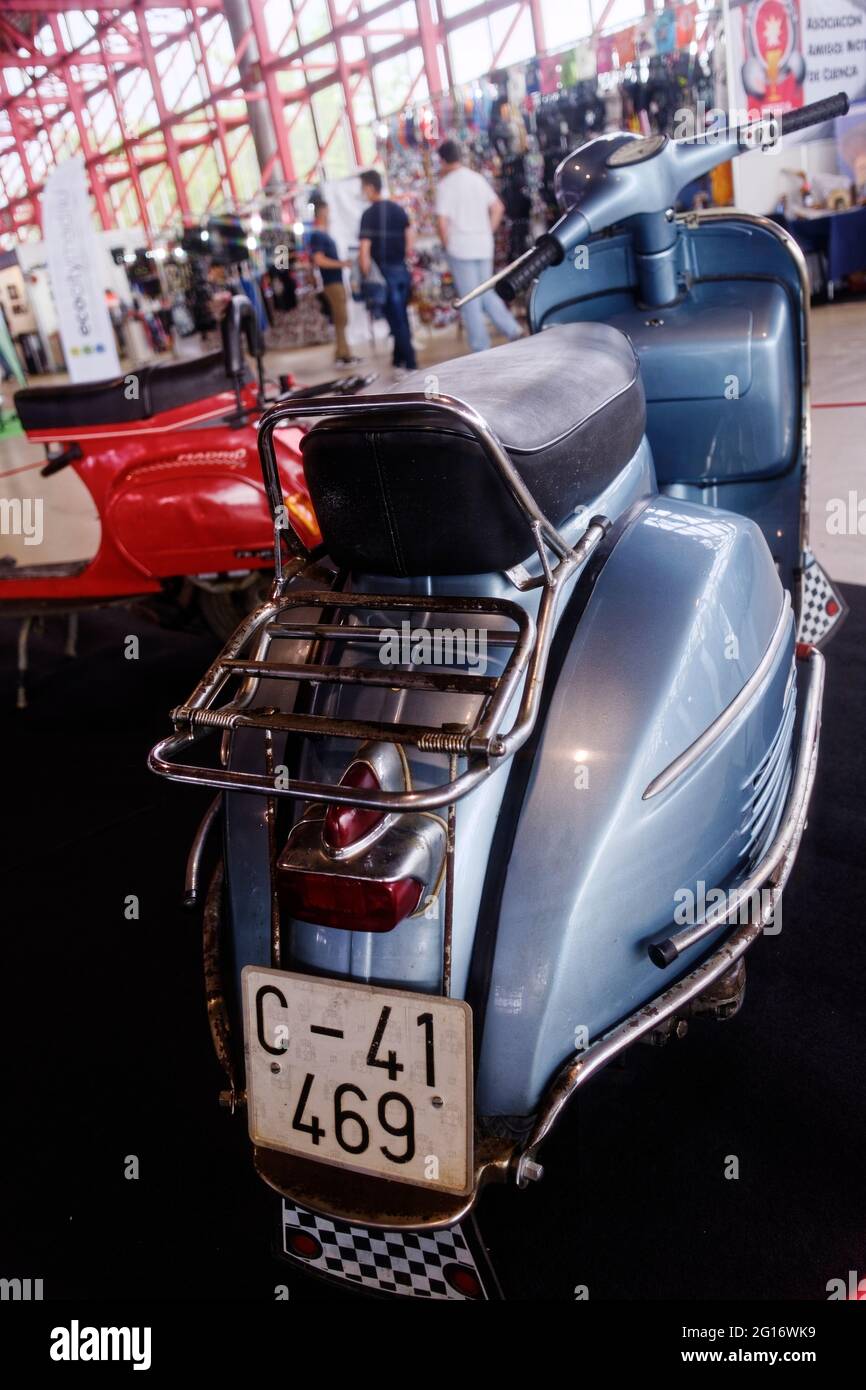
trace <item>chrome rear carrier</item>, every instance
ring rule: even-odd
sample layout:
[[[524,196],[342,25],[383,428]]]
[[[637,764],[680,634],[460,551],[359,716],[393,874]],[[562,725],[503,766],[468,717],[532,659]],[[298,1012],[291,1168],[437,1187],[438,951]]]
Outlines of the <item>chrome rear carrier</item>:
[[[504,448],[477,412],[453,397],[377,396],[350,399],[335,397],[276,406],[262,418],[259,446],[264,481],[274,523],[275,583],[272,597],[243,621],[186,702],[171,712],[175,731],[152,748],[150,770],[179,782],[269,796],[368,807],[390,812],[435,811],[461,799],[523,745],[536,722],[558,606],[566,583],[585,562],[610,527],[606,518],[592,517],[580,541],[572,548],[537,506]],[[274,431],[301,417],[409,411],[441,414],[471,430],[525,518],[542,566],[538,580],[520,586],[541,589],[537,619],[517,602],[495,598],[424,594],[347,592],[331,587],[307,587],[321,553],[308,550],[294,532],[289,532],[273,442]],[[449,756],[449,779],[431,788],[399,792],[356,788],[179,761],[181,754],[210,733],[258,728],[267,736],[286,734],[389,742]],[[386,664],[342,665],[315,660],[323,646],[336,643],[369,648],[375,654],[393,627],[356,620],[364,612],[386,613],[494,620],[484,627],[486,644],[508,651],[500,675],[477,674],[461,669],[400,669]],[[338,718],[256,703],[263,680],[337,686],[350,685],[479,697],[475,717],[461,724],[426,725]],[[302,643],[305,660],[268,660],[269,645],[277,639]],[[321,610],[315,622],[297,618],[300,609]],[[233,697],[221,704],[217,701],[231,682],[239,682]],[[413,637],[435,634],[426,624],[413,629]],[[519,704],[508,728],[509,712],[519,692]]]

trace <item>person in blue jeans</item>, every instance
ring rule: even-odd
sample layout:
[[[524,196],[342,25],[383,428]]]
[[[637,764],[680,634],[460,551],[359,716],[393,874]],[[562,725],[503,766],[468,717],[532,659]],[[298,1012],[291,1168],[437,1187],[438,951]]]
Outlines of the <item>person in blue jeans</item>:
[[[462,297],[489,278],[493,271],[494,233],[504,215],[504,207],[498,196],[482,175],[464,166],[460,147],[455,140],[445,140],[438,150],[440,180],[437,188],[436,209],[439,234],[446,251],[458,297]],[[520,326],[494,289],[460,309],[470,348],[473,352],[489,349],[490,339],[484,314],[504,337],[511,341],[523,335]]]
[[[412,278],[405,259],[413,252],[414,232],[406,212],[397,203],[382,197],[382,177],[375,169],[361,174],[362,192],[370,204],[361,217],[359,240],[359,264],[362,276],[367,277],[374,261],[386,284],[385,316],[394,341],[393,364],[396,369],[414,370],[417,364],[407,310]]]

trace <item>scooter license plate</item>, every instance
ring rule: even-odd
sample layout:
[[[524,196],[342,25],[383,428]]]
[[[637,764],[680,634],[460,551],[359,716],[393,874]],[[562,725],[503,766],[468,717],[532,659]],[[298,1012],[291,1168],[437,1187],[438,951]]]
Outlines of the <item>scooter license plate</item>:
[[[473,1171],[472,1010],[462,1001],[347,982],[326,980],[249,965],[242,971],[249,1132],[254,1144],[365,1174],[461,1195],[471,1191]]]

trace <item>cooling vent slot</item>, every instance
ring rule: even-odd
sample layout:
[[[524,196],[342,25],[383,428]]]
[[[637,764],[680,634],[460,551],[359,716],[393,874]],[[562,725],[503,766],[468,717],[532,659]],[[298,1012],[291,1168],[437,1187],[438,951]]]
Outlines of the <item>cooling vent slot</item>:
[[[796,673],[792,663],[779,726],[770,748],[744,788],[746,795],[742,827],[743,843],[739,857],[747,871],[758,861],[776,831],[788,793],[792,770],[792,739],[796,708]]]

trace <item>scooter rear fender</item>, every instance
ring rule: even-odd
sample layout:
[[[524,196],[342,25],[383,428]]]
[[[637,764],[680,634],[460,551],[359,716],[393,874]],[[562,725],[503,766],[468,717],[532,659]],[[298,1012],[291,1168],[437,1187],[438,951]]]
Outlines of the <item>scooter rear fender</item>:
[[[655,497],[612,548],[588,596],[578,592],[559,626],[560,667],[553,670],[527,773],[516,759],[491,853],[476,935],[470,989],[482,1038],[478,1083],[479,1113],[528,1116],[562,1061],[659,992],[659,972],[647,957],[647,946],[672,924],[680,893],[723,887],[739,874],[776,829],[790,774],[786,749],[758,845],[752,838],[753,779],[781,727],[792,678],[794,627],[790,606],[759,528],[740,516]],[[713,741],[659,791],[652,784],[709,730]],[[770,652],[769,665],[737,715],[725,725],[725,714]],[[690,969],[716,936],[682,955],[668,982]],[[791,744],[790,716],[782,735]]]
[[[531,1115],[548,1081],[583,1038],[595,1038],[659,990],[659,976],[646,947],[671,928],[679,890],[723,887],[746,868],[774,831],[787,787],[787,746],[757,842],[749,814],[754,776],[782,726],[793,655],[793,617],[762,535],[748,519],[644,494],[644,505],[611,546],[598,574],[580,579],[560,621],[537,733],[518,757],[457,804],[452,990],[472,1004],[481,1041],[477,1094],[481,1115]],[[384,936],[283,921],[290,968],[437,992],[441,975],[442,922],[412,917]],[[229,910],[235,967],[270,958],[270,901],[266,818],[258,797],[227,796]],[[645,795],[659,776],[719,720],[754,678],[772,647],[772,660],[747,703],[691,765],[655,795]],[[418,709],[386,691],[350,691],[340,703],[341,712],[381,719],[419,717]],[[335,782],[352,756],[343,742],[306,740],[302,753],[302,775]],[[261,760],[260,736],[240,731],[233,740],[232,767]],[[413,754],[416,786],[442,778]],[[698,947],[683,955],[669,980],[690,969],[701,951]],[[289,691],[269,691],[265,681],[256,698],[286,701]]]

